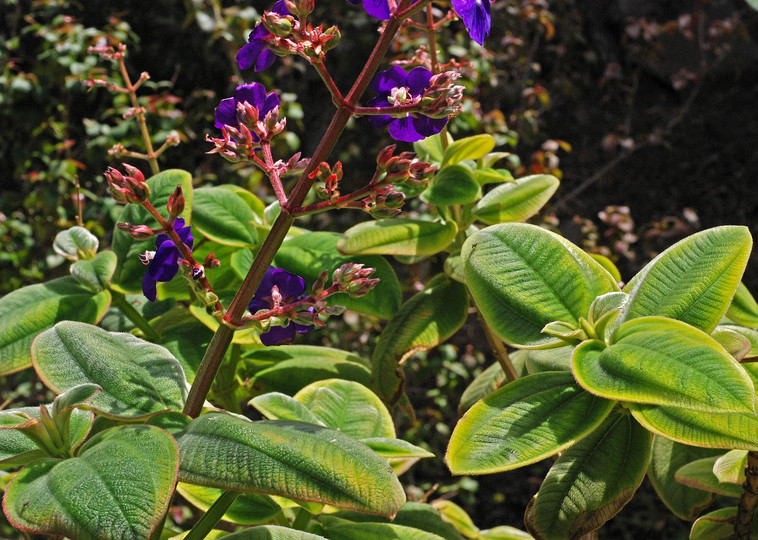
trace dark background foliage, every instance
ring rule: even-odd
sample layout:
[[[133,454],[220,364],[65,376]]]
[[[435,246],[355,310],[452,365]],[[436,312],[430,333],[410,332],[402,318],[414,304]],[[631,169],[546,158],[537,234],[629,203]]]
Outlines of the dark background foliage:
[[[758,15],[741,0],[498,0],[493,5],[493,30],[485,51],[471,44],[457,22],[442,30],[447,57],[462,63],[470,99],[450,127],[455,136],[489,131],[514,158],[511,163],[516,176],[545,171],[562,177],[562,185],[541,221],[588,249],[613,257],[627,279],[658,251],[695,230],[722,224],[745,224],[758,235],[758,106]],[[183,143],[162,156],[162,167],[189,169],[198,183],[236,183],[269,195],[254,169],[207,155],[214,107],[242,81],[257,81],[282,92],[290,133],[279,142],[280,155],[312,151],[333,109],[318,77],[299,60],[287,57],[262,74],[239,73],[233,59],[257,16],[270,3],[210,0],[120,1],[0,0],[0,272],[0,294],[56,274],[63,267],[50,248],[55,233],[74,224],[81,200],[84,225],[106,240],[118,210],[106,195],[102,170],[121,161],[107,152],[117,142],[140,150],[137,126],[121,119],[127,100],[98,87],[90,91],[82,82],[91,74],[117,81],[112,64],[86,52],[88,46],[116,41],[129,45],[127,64],[134,80],[144,70],[152,77],[140,92],[158,145],[174,130]],[[420,422],[407,425],[410,440],[424,441],[440,456],[456,419],[458,398],[474,373],[493,362],[473,323],[453,343],[408,364],[409,392]],[[482,528],[503,524],[520,525],[524,507],[548,467],[542,463],[515,473],[472,479],[451,479],[438,459],[414,467],[405,479],[422,493],[442,481],[434,496],[455,496]],[[376,38],[375,21],[342,0],[318,2],[314,19],[340,25],[343,39],[327,64],[343,91],[362,66]],[[686,537],[687,526],[663,511],[646,483],[638,496],[600,535],[605,538],[635,538],[643,531],[664,538]],[[357,185],[371,172],[376,149],[388,143],[359,120],[350,124],[334,155],[345,163],[346,180]],[[372,329],[355,322],[346,333],[343,327],[308,338],[366,351],[372,342],[358,339]],[[342,230],[364,217],[346,211],[312,221],[312,228]],[[409,289],[440,264],[433,259],[416,268],[398,267]],[[421,43],[413,32],[406,32],[391,54],[398,59]],[[753,255],[744,280],[753,291],[758,290],[758,256]],[[34,383],[16,377],[19,391],[32,391]]]

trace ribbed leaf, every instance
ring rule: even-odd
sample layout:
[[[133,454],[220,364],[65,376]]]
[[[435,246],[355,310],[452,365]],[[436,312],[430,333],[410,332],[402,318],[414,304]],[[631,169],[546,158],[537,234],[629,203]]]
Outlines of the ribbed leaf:
[[[481,313],[495,332],[507,342],[517,347],[538,347],[559,343],[556,339],[541,333],[545,325],[554,321],[563,321],[577,327],[579,317],[587,317],[592,301],[599,295],[618,290],[616,283],[610,274],[588,255],[562,237],[536,226],[518,223],[508,223],[489,227],[471,235],[463,246],[462,255],[465,264],[467,283]]]
[[[717,494],[739,498],[742,492],[742,488],[741,484],[726,482],[720,482],[713,472],[713,469],[717,458],[714,456],[693,461],[679,468],[675,474],[675,479],[679,482],[687,486]]]
[[[82,286],[72,277],[67,276],[43,283],[20,288],[0,298],[0,371],[0,375],[12,373],[26,368],[31,365],[30,347],[33,340],[38,334],[50,328],[57,322],[63,320],[75,320],[94,324],[100,320],[107,310],[111,300],[110,292],[106,291],[95,293],[91,290]]]
[[[446,462],[454,474],[483,474],[509,470],[539,461],[566,448],[598,426],[611,410],[613,402],[589,394],[576,384],[569,372],[546,372],[525,377],[513,382],[494,392],[472,407],[457,424],[451,437],[446,456]]]
[[[752,344],[749,338],[741,333],[725,326],[719,325],[711,332],[711,336],[736,360],[739,361],[746,357],[750,352],[752,348]]]
[[[469,301],[464,285],[443,275],[437,275],[430,281],[425,289],[408,300],[387,324],[378,339],[372,359],[372,377],[375,391],[384,402],[393,403],[399,398],[403,390],[403,376],[401,362],[415,353],[436,346],[454,334],[464,324],[467,314]]]
[[[376,270],[372,276],[381,280],[367,295],[357,298],[352,298],[345,293],[330,296],[326,302],[330,305],[343,305],[348,309],[388,319],[395,314],[401,305],[402,297],[399,282],[393,269],[384,258],[376,255],[365,255],[349,256],[341,255],[337,250],[337,245],[341,235],[337,233],[325,232],[312,232],[291,238],[284,243],[276,254],[275,265],[304,278],[307,287],[311,286],[323,270],[329,271],[330,279],[332,273],[343,264],[351,262],[363,264]]]
[[[32,345],[32,356],[34,365],[40,377],[48,387],[59,393],[84,383],[95,383],[104,390],[92,398],[89,403],[92,408],[109,417],[139,417],[165,410],[181,410],[186,399],[187,385],[181,366],[168,350],[127,333],[111,333],[94,326],[65,320],[39,336]]]
[[[400,439],[376,437],[360,438],[361,442],[365,444],[379,455],[386,458],[425,458],[434,457],[433,453]]]
[[[219,187],[206,187],[194,190],[194,199],[192,206],[193,227],[197,228],[203,235],[221,244],[243,247],[252,247],[258,243],[258,236],[254,225],[259,219],[245,201],[238,195],[230,190]]]
[[[169,351],[180,363],[188,382],[192,383],[204,353],[212,337],[213,333],[184,308],[177,308],[150,323],[161,336],[160,345],[166,347]]]
[[[758,450],[758,416],[750,413],[708,413],[679,408],[628,403],[628,407],[639,422],[649,430],[681,443],[710,448],[736,448],[748,450]]]
[[[735,359],[715,340],[700,330],[679,321],[658,317],[643,317],[628,321],[615,331],[609,346],[597,340],[585,341],[575,349],[572,359],[572,369],[577,382],[590,392],[609,399],[672,406],[711,412],[754,412],[755,392],[751,379]]]
[[[327,427],[339,430],[347,435],[359,439],[370,437],[378,437],[395,438],[395,430],[391,415],[383,403],[371,390],[357,382],[335,379],[331,379],[312,383],[298,392],[293,398],[298,401]]]
[[[742,484],[745,480],[745,471],[747,460],[747,451],[743,450],[732,450],[724,454],[719,456],[716,460],[713,466],[713,473],[720,482],[729,482],[737,484]]]
[[[55,238],[53,248],[56,253],[71,261],[84,260],[89,260],[94,258],[99,246],[99,241],[97,237],[83,227],[79,226],[75,226],[58,233]]]
[[[138,241],[119,229],[115,229],[113,237],[112,248],[118,257],[118,264],[113,279],[123,291],[134,293],[141,292],[141,285],[146,269],[139,259],[139,254],[149,250],[155,250],[155,238]],[[177,169],[171,169],[160,172],[146,181],[151,191],[150,201],[158,211],[165,212],[167,202],[177,185],[181,185],[185,201],[185,209],[181,216],[188,225],[191,221],[193,198],[192,176],[189,172]],[[127,222],[133,224],[145,224],[154,228],[158,227],[157,221],[145,210],[139,205],[130,204],[125,206],[117,222]]]
[[[451,501],[442,499],[439,499],[433,502],[433,507],[439,512],[445,521],[452,524],[460,534],[467,538],[477,538],[479,534],[479,530],[474,523],[470,516],[459,506]]]
[[[265,495],[250,493],[243,493],[238,495],[223,517],[225,521],[238,524],[249,525],[258,524],[270,520],[281,511],[281,507],[272,498]],[[222,494],[224,490],[179,482],[176,489],[185,499],[205,513],[211,506]]]
[[[577,539],[601,526],[620,511],[623,506],[630,500],[643,480],[651,455],[651,435],[628,414],[617,409],[595,430],[564,452],[549,471],[536,496],[530,501],[525,514],[525,522],[530,533],[538,540]]]
[[[706,457],[714,456],[720,454],[719,450],[694,447],[673,441],[659,435],[653,436],[652,457],[647,473],[649,478],[659,497],[673,513],[682,519],[693,520],[713,501],[714,495],[704,491],[685,486],[675,480],[675,474],[678,469],[689,462]]]
[[[744,284],[740,282],[737,288],[731,303],[726,314],[729,319],[743,326],[754,328],[758,327],[758,304],[750,292]]]
[[[310,423],[317,425],[326,426],[312,412],[299,401],[292,397],[278,392],[271,392],[256,397],[249,401],[248,405],[254,407],[266,418],[270,420],[285,420],[298,421]]]
[[[357,441],[335,430],[298,422],[251,422],[241,417],[220,413],[209,413],[196,419],[182,432],[177,435],[180,452],[180,481],[231,490],[279,495],[298,500],[311,501],[383,515],[393,516],[406,500],[400,484],[385,460]]]
[[[352,255],[380,254],[395,255],[430,255],[441,251],[451,243],[457,232],[456,222],[429,221],[400,218],[391,218],[372,221],[367,221],[354,226],[347,230],[337,243],[337,248],[340,253]]]
[[[571,371],[571,361],[574,347],[568,346],[562,347],[526,351],[525,363],[528,371],[530,374],[547,371]]]
[[[524,221],[538,212],[556,191],[559,185],[559,180],[552,175],[534,175],[518,179],[513,183],[508,183],[495,188],[484,196],[472,210],[472,215],[482,222],[489,224]]]
[[[143,540],[149,537],[161,521],[170,500],[177,474],[178,457],[176,444],[168,433],[155,426],[119,426],[102,432],[86,444],[77,458],[63,460],[45,459],[34,462],[21,470],[8,486],[4,499],[4,507],[9,521],[17,528],[31,532],[65,535],[80,540]]]
[[[739,226],[723,226],[706,230],[687,237],[659,255],[639,272],[624,289],[631,297],[622,312],[619,322],[638,317],[655,315],[680,320],[709,333],[713,330],[727,310],[745,269],[752,246],[752,241],[748,228]]]
[[[481,198],[482,194],[480,185],[476,180],[471,169],[462,165],[450,165],[440,170],[436,175],[430,186],[419,196],[423,201],[433,205],[460,205],[472,203]]]
[[[500,364],[496,362],[479,374],[464,391],[461,397],[458,409],[459,415],[461,415],[471,408],[475,403],[502,386],[506,379],[504,372]]]
[[[456,141],[451,144],[445,149],[441,165],[442,166],[455,164],[465,160],[475,160],[483,157],[493,150],[495,145],[495,141],[491,134],[481,134],[464,138]]]
[[[758,356],[758,330],[734,325],[720,325],[714,332],[720,328],[726,330],[732,331],[746,338],[750,343],[750,348],[745,356],[748,357],[753,357]]]
[[[96,291],[102,291],[110,282],[117,264],[117,256],[111,251],[104,251],[99,253],[91,260],[80,260],[72,264],[70,268],[71,275],[84,286]]]

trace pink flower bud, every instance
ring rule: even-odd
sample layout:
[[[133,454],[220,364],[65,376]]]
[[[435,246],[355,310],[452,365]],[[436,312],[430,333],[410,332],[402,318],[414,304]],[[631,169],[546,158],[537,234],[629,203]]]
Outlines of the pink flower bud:
[[[168,214],[171,218],[175,218],[181,215],[184,210],[185,206],[185,197],[184,197],[181,185],[177,185],[174,191],[170,196],[168,200],[167,207]]]

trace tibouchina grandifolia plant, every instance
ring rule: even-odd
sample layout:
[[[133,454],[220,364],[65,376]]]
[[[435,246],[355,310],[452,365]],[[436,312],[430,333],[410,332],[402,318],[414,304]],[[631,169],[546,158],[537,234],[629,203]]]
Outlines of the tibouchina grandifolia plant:
[[[447,129],[467,98],[455,62],[442,63],[436,32],[459,18],[471,40],[483,45],[491,29],[489,0],[353,0],[382,26],[374,48],[353,83],[334,80],[325,63],[327,55],[341,55],[339,28],[312,22],[313,0],[280,0],[261,16],[236,56],[239,69],[261,72],[283,56],[298,56],[317,72],[336,110],[312,156],[277,156],[276,138],[286,131],[285,104],[275,89],[256,81],[240,85],[217,105],[207,153],[258,167],[271,186],[272,203],[237,185],[197,186],[188,171],[158,168],[158,159],[176,137],[155,150],[136,91],[148,75],[131,84],[124,61],[125,47],[96,46],[93,51],[118,64],[124,86],[92,78],[88,83],[128,95],[147,151],[123,154],[150,164],[150,179],[130,163],[104,172],[111,196],[123,206],[110,250],[101,250],[99,239],[81,225],[59,232],[54,245],[57,254],[71,262],[69,275],[19,289],[0,299],[0,375],[31,368],[56,396],[52,403],[0,411],[0,466],[14,474],[3,478],[3,513],[22,536],[39,533],[76,539],[238,538],[324,539],[565,539],[590,535],[623,508],[647,474],[664,503],[678,516],[694,520],[718,493],[739,501],[698,518],[692,529],[696,538],[750,537],[758,483],[758,420],[755,409],[756,364],[745,361],[758,354],[758,305],[741,282],[753,241],[744,227],[719,227],[694,234],[659,255],[622,288],[619,272],[608,258],[590,255],[557,234],[522,222],[539,212],[559,186],[558,178],[543,173],[514,179],[489,133],[454,139]],[[394,420],[414,414],[403,366],[414,354],[436,347],[459,331],[474,310],[497,360],[465,390],[445,460],[453,474],[491,474],[552,458],[550,470],[524,513],[528,533],[506,525],[480,531],[462,509],[446,499],[409,503],[399,477],[422,458],[434,458],[423,442],[398,439]],[[361,159],[375,164],[373,175],[353,190],[342,179],[349,166],[328,157],[352,117],[355,129],[374,129],[397,142]],[[337,348],[300,344],[346,310],[384,323],[367,359]],[[340,233],[308,230],[300,218],[337,209],[360,210],[372,217]],[[441,264],[406,299],[395,268],[435,256]],[[428,45],[391,64],[385,58],[400,30],[422,35]],[[197,516],[182,523],[170,509],[177,493],[197,510]],[[333,9],[361,9],[333,0]]]

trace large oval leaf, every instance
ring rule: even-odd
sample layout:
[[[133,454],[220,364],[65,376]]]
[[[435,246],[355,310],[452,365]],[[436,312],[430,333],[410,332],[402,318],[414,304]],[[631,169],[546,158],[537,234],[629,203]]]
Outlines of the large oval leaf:
[[[652,452],[652,458],[647,473],[652,485],[660,498],[672,512],[682,519],[693,520],[714,500],[714,494],[686,486],[676,481],[675,474],[678,469],[689,462],[706,457],[714,456],[720,453],[719,450],[694,447],[673,441],[656,434],[653,439]]]
[[[450,165],[440,170],[428,188],[419,196],[423,201],[433,205],[462,205],[474,202],[482,196],[481,187],[474,177],[473,173],[469,168],[462,165]]]
[[[742,483],[720,482],[713,472],[715,463],[717,458],[714,456],[693,461],[679,468],[675,474],[675,479],[679,482],[690,487],[711,492],[717,494],[739,498],[742,493]]]
[[[345,293],[333,295],[327,299],[328,305],[343,305],[348,309],[384,318],[389,318],[396,313],[402,302],[400,285],[394,271],[384,258],[374,255],[344,256],[337,251],[337,245],[341,235],[337,233],[325,232],[312,232],[288,239],[281,247],[275,256],[275,264],[280,267],[304,278],[307,287],[311,286],[323,270],[327,270],[331,279],[332,272],[343,264],[351,262],[363,264],[376,269],[372,277],[380,279],[379,283],[366,295],[359,298],[353,298]]]
[[[469,301],[464,285],[443,275],[438,275],[430,281],[425,289],[407,301],[396,315],[388,323],[379,337],[372,358],[372,378],[375,392],[387,403],[393,403],[402,395],[404,378],[400,364],[414,353],[436,346],[454,334],[464,324],[467,314]]]
[[[734,538],[734,530],[737,513],[737,506],[731,506],[718,509],[700,517],[694,522],[690,533],[689,540],[712,540]],[[751,539],[758,531],[758,511],[753,516]]]
[[[465,241],[462,251],[468,285],[480,311],[490,326],[503,340],[520,348],[536,347],[557,344],[557,340],[542,333],[542,329],[550,322],[563,321],[577,327],[579,317],[587,317],[591,303],[599,295],[618,290],[616,283],[610,274],[588,255],[570,242],[555,234],[536,226],[518,223],[493,225],[475,233]]]
[[[620,511],[623,506],[630,500],[643,480],[651,455],[651,435],[628,414],[617,409],[598,428],[564,452],[549,471],[538,492],[528,505],[525,515],[525,523],[529,532],[539,540],[577,539],[601,526]]]
[[[357,439],[373,437],[395,438],[395,431],[392,418],[382,401],[370,390],[361,384],[356,382],[337,379],[331,379],[312,383],[298,392],[293,398],[301,403],[326,426],[340,431]]]
[[[107,310],[111,300],[110,294],[107,290],[96,293],[80,284],[73,277],[67,276],[44,283],[23,287],[0,298],[0,371],[0,375],[12,373],[26,368],[31,365],[30,347],[33,340],[38,334],[50,328],[57,322],[64,320],[75,320],[94,324],[100,320]]]
[[[518,179],[513,183],[505,184],[497,187],[485,195],[472,210],[472,215],[482,222],[489,224],[524,221],[538,212],[556,191],[559,185],[559,181],[556,177],[549,175],[534,175]]]
[[[597,340],[585,341],[575,349],[572,359],[572,369],[577,382],[590,392],[609,399],[680,407],[711,412],[754,412],[755,390],[748,374],[720,344],[702,331],[679,321],[658,317],[644,317],[628,321],[615,331],[609,346]]]
[[[454,474],[483,474],[509,470],[542,460],[566,448],[595,428],[611,411],[614,403],[583,391],[569,372],[545,372],[521,378],[492,393],[476,404],[463,416],[454,429],[447,451],[446,462]]]
[[[723,226],[702,231],[686,238],[663,252],[641,270],[623,289],[631,296],[619,316],[619,322],[638,317],[654,315],[681,320],[710,334],[727,310],[747,264],[753,241],[747,228],[739,226]]]
[[[352,227],[346,231],[337,244],[337,249],[344,254],[429,255],[436,253],[444,249],[452,242],[457,232],[457,225],[453,222],[429,221],[399,218],[392,218],[364,222]]]
[[[182,432],[177,435],[180,452],[180,478],[183,482],[241,491],[279,495],[298,500],[311,501],[383,515],[393,516],[406,500],[403,489],[386,461],[357,441],[335,430],[298,422],[251,422],[242,417],[219,413],[209,413],[196,419]]]
[[[475,160],[483,157],[493,150],[495,145],[495,141],[491,134],[481,134],[464,138],[456,141],[449,145],[444,151],[442,162],[441,166],[452,165],[465,160]]]
[[[53,248],[56,253],[67,259],[72,261],[87,260],[94,258],[99,246],[99,239],[85,228],[80,226],[74,226],[57,234],[53,244]]]
[[[90,406],[104,415],[114,417],[139,417],[165,410],[182,410],[187,395],[187,384],[180,364],[165,347],[147,342],[130,334],[122,333],[111,333],[94,326],[65,320],[39,336],[32,345],[32,356],[34,365],[40,377],[48,387],[59,393],[84,383],[95,383],[104,390],[89,401]]]
[[[205,236],[221,244],[243,247],[251,247],[256,245],[258,241],[258,235],[254,224],[259,220],[250,207],[240,196],[230,190],[219,186],[202,188],[194,190],[194,201],[192,205],[192,224]]]
[[[729,319],[740,325],[752,328],[758,328],[758,304],[748,289],[743,283],[739,283],[733,298],[726,314]]]
[[[758,416],[750,413],[708,413],[680,408],[628,403],[628,407],[637,420],[650,431],[679,442],[696,446],[712,448],[735,448],[758,451]]]
[[[118,257],[118,264],[113,279],[124,292],[136,293],[141,291],[141,285],[145,272],[145,268],[139,258],[139,254],[149,250],[155,250],[155,239],[141,240],[135,240],[119,229],[115,229],[113,237],[112,248]],[[191,221],[193,198],[192,176],[189,172],[177,169],[170,169],[161,172],[148,179],[147,183],[151,191],[150,201],[159,212],[164,212],[169,198],[174,191],[177,185],[181,185],[185,199],[185,209],[181,216],[188,225]],[[158,227],[157,221],[145,210],[139,205],[129,204],[124,207],[118,221],[134,224],[145,224],[153,228]]]
[[[20,471],[8,486],[4,499],[4,508],[11,524],[20,529],[32,532],[63,535],[82,540],[134,539],[141,540],[148,538],[160,523],[170,501],[177,475],[178,457],[176,444],[168,433],[156,427],[143,425],[112,428],[99,434],[83,447],[79,457],[65,460],[47,459],[34,462]]]

